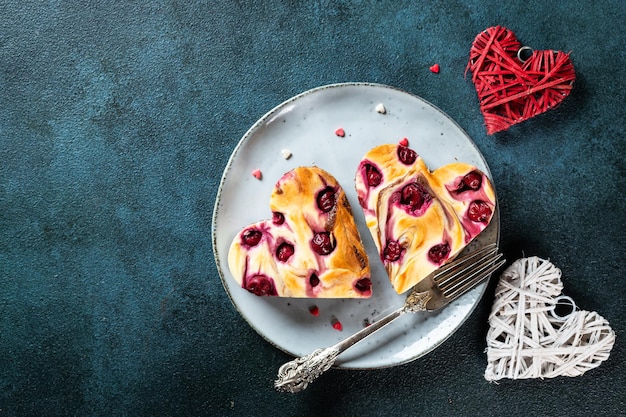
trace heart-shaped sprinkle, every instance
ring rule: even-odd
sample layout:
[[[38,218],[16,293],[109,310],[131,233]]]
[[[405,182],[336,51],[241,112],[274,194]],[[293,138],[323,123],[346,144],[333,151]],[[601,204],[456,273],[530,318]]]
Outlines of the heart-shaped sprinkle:
[[[262,178],[262,173],[260,169],[256,169],[251,172],[252,176],[259,180],[263,179]]]
[[[379,103],[375,108],[375,111],[381,114],[386,114],[386,109],[383,103]]]
[[[345,137],[345,132],[343,128],[339,128],[335,130],[335,135],[339,137]]]
[[[435,63],[429,68],[432,73],[438,74],[440,72],[440,68],[439,64]]]
[[[314,316],[319,316],[319,310],[318,306],[314,305],[309,307],[309,312]]]
[[[338,331],[342,331],[343,329],[342,323],[337,319],[335,318],[334,317],[331,323],[333,328]]]
[[[405,137],[399,141],[399,145],[403,146],[404,147],[408,147],[409,143],[408,138]]]
[[[561,270],[548,261],[535,257],[518,259],[502,273],[495,291],[495,298],[489,320],[489,329],[487,335],[487,366],[484,378],[491,382],[501,379],[553,378],[559,376],[578,376],[598,366],[607,359],[615,341],[615,334],[606,320],[595,312],[577,310],[572,299],[562,295]],[[561,313],[557,310],[562,300],[569,311]]]
[[[288,159],[292,156],[292,152],[290,150],[286,149],[282,149],[281,152],[282,157],[287,160]]]
[[[488,135],[507,129],[511,126],[555,108],[570,94],[575,78],[575,71],[568,53],[551,50],[534,51],[527,57],[524,53],[531,49],[521,45],[512,31],[504,27],[494,26],[477,35],[471,47],[468,65],[466,71],[471,71]]]

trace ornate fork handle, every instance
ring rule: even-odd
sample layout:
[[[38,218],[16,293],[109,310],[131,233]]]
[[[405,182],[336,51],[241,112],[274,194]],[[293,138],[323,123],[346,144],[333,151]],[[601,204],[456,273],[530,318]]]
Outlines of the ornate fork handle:
[[[279,368],[278,377],[274,384],[277,390],[295,393],[304,390],[308,385],[333,366],[338,355],[347,349],[406,313],[426,310],[426,306],[431,297],[430,291],[419,292],[414,290],[410,293],[402,307],[359,331],[349,337],[330,347],[316,350],[310,354],[296,359],[286,363]]]

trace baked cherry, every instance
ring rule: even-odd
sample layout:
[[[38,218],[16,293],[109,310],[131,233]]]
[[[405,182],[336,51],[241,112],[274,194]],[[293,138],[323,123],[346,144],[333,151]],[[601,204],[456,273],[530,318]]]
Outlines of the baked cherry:
[[[309,282],[311,287],[316,287],[318,284],[319,286],[320,280],[316,273],[312,273],[309,279]]]
[[[359,279],[355,284],[355,288],[359,291],[362,292],[366,292],[370,290],[371,290],[372,283],[370,278],[361,278],[363,279]]]
[[[401,255],[403,247],[396,241],[389,240],[386,246],[383,251],[383,260],[393,262],[399,259]]]
[[[382,179],[382,175],[380,171],[375,167],[371,164],[367,163],[364,167],[365,171],[365,175],[367,183],[370,187],[376,187],[381,184]]]
[[[400,161],[406,165],[410,165],[414,163],[416,161],[417,157],[417,153],[413,150],[407,147],[403,146],[399,146],[397,151],[397,155]]]
[[[331,253],[335,248],[335,243],[334,239],[329,232],[318,232],[315,233],[311,242],[312,247],[315,252],[320,255],[327,255]]]
[[[441,243],[430,248],[428,253],[428,257],[433,263],[437,264],[441,264],[445,260],[446,260],[450,252],[450,247],[448,243]]]
[[[424,203],[430,196],[428,192],[420,185],[416,183],[407,184],[401,191],[400,203],[409,207],[413,211],[419,210]]]
[[[255,275],[247,279],[246,285],[246,289],[250,292],[258,296],[262,296],[275,295],[275,290],[274,290],[272,281],[266,276],[262,275]]]
[[[476,171],[472,171],[464,176],[461,181],[459,188],[459,191],[471,190],[476,191],[481,187],[482,183],[482,175]]]
[[[273,212],[272,217],[272,222],[276,225],[281,225],[284,223],[285,219],[283,214],[279,212]]]
[[[475,200],[470,203],[468,209],[467,214],[469,219],[475,222],[479,222],[486,223],[490,218],[492,214],[492,210],[486,202],[479,200]]]
[[[257,245],[260,241],[262,237],[262,233],[258,230],[256,229],[246,229],[242,234],[242,242],[246,245],[252,247]]]
[[[276,251],[276,256],[279,261],[283,262],[287,262],[289,258],[293,255],[294,251],[294,246],[291,244],[287,242],[282,242],[278,247]]]
[[[326,213],[332,210],[336,202],[335,191],[333,187],[328,186],[318,193],[316,201],[318,207],[322,212]]]

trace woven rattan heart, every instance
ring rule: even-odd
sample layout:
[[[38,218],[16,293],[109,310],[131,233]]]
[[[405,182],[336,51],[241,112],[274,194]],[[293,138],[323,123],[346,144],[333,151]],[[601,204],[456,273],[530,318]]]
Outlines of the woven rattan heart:
[[[572,299],[561,294],[563,287],[560,270],[548,261],[535,257],[518,260],[503,272],[496,289],[495,299],[489,319],[490,327],[487,336],[487,366],[485,377],[489,382],[501,379],[550,378],[558,376],[578,376],[599,365],[608,358],[615,340],[615,334],[607,321],[595,312],[577,310]],[[566,313],[558,312],[557,307],[568,298],[570,311]]]
[[[548,50],[534,51],[521,45],[512,31],[504,27],[494,26],[480,33],[475,39],[472,45],[467,70],[472,72],[472,80],[476,88],[488,135],[507,129],[514,124],[519,123],[556,107],[570,94],[575,78],[575,72],[569,54],[560,51]],[[527,57],[523,56],[525,52],[532,53]]]

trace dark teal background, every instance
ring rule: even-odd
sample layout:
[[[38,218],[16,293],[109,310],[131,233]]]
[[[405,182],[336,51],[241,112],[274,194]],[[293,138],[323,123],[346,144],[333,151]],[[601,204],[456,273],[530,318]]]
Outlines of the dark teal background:
[[[625,171],[626,3],[622,1],[519,2],[473,1],[256,1],[5,1],[0,2],[0,416],[300,416],[461,416],[573,416],[626,414],[624,350],[626,277]],[[241,136],[265,112],[294,95],[322,84],[362,80],[391,85],[415,93],[444,110],[473,138],[489,163],[499,195],[503,250],[510,261],[533,254],[550,260],[563,270],[565,289],[582,309],[599,311],[613,326],[618,338],[608,361],[581,377],[487,383],[484,379],[487,323],[495,282],[465,325],[438,349],[407,365],[372,371],[332,371],[298,395],[275,393],[272,384],[277,368],[290,358],[267,343],[242,320],[224,293],[214,262],[211,244],[211,216],[222,171]],[[522,43],[536,49],[569,50],[577,72],[575,90],[559,108],[494,136],[486,136],[473,85],[464,75],[470,44],[478,32],[498,23],[514,31]],[[435,62],[442,68],[436,76],[427,69]]]

